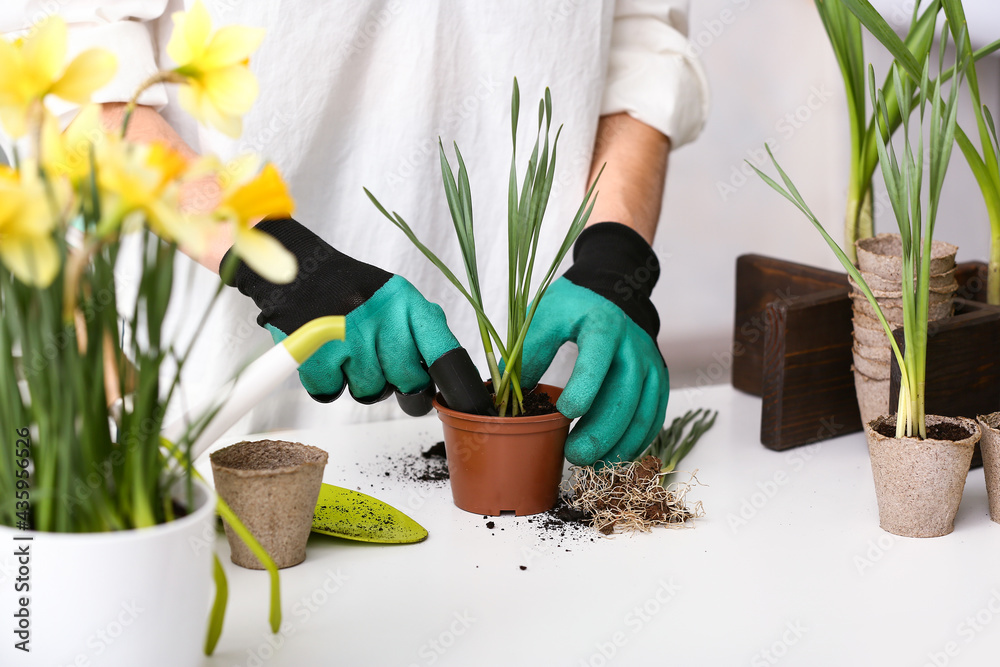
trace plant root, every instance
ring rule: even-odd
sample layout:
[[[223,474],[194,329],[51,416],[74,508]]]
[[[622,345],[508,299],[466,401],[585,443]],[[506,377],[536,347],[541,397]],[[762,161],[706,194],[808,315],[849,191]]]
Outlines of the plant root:
[[[570,506],[585,513],[591,520],[591,525],[603,534],[609,536],[616,532],[650,532],[654,527],[681,528],[693,527],[695,519],[705,516],[701,501],[688,506],[685,495],[698,483],[695,471],[687,482],[675,482],[664,487],[661,482],[667,473],[661,473],[661,460],[654,456],[647,456],[639,461],[606,465],[599,470],[588,466],[571,468],[571,476],[563,485],[563,495]]]

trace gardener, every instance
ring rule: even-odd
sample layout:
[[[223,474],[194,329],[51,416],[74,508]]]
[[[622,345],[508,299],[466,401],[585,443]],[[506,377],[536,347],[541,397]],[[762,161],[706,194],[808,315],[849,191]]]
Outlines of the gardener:
[[[509,148],[507,93],[516,74],[526,99],[536,99],[548,84],[566,115],[548,217],[560,221],[543,226],[539,257],[551,257],[589,182],[606,162],[591,223],[574,246],[572,265],[544,296],[526,342],[522,383],[535,384],[567,340],[578,344],[578,356],[557,407],[569,417],[582,417],[567,440],[566,457],[578,465],[633,456],[648,443],[663,423],[668,393],[667,371],[656,344],[660,320],[649,297],[660,271],[651,244],[659,220],[669,152],[697,137],[706,115],[707,93],[703,74],[686,47],[687,0],[633,0],[544,3],[528,0],[493,4],[377,2],[334,3],[208,2],[215,23],[265,26],[268,34],[252,63],[262,94],[246,119],[241,142],[194,126],[164,86],[153,87],[142,96],[129,128],[132,139],[166,141],[188,156],[204,151],[229,159],[251,150],[274,162],[289,181],[300,222],[267,220],[257,227],[279,239],[299,259],[300,273],[292,284],[276,288],[239,262],[232,283],[255,303],[228,289],[187,366],[188,395],[214,391],[264,339],[247,324],[255,319],[278,338],[319,315],[347,314],[348,340],[329,343],[301,367],[301,383],[318,403],[307,400],[301,389],[284,388],[239,427],[246,431],[305,426],[361,417],[347,400],[325,407],[347,388],[358,404],[374,403],[392,391],[416,392],[431,382],[424,368],[453,347],[478,340],[475,320],[444,320],[457,296],[403,235],[383,221],[362,193],[362,185],[385,195],[399,211],[410,211],[415,233],[452,265],[458,260],[437,165],[437,137],[461,144],[470,160],[486,311],[502,310],[506,276],[505,225]],[[62,0],[58,10],[69,23],[72,50],[98,46],[118,52],[117,78],[97,95],[109,120],[119,120],[123,104],[166,56],[154,46],[166,44],[171,11],[184,9],[166,0]],[[177,277],[206,283],[175,316],[191,328],[214,289],[212,276],[192,264]],[[37,2],[7,0],[0,9],[0,31],[21,31],[39,18],[28,12]],[[221,230],[210,251],[196,260],[216,273],[232,240]],[[213,202],[218,185],[209,181],[189,193],[193,207]],[[367,409],[366,419],[393,417],[391,401]]]

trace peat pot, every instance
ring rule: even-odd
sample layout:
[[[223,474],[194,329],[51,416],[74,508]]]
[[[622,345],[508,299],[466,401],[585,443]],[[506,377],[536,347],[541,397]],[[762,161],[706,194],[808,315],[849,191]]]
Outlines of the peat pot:
[[[194,481],[194,508],[184,517],[150,528],[101,533],[55,533],[23,531],[0,525],[0,541],[4,546],[0,561],[0,579],[5,589],[0,598],[0,611],[8,626],[0,653],[0,664],[24,667],[49,667],[67,665],[99,665],[106,667],[166,666],[183,667],[202,665],[208,615],[213,594],[212,565],[215,537],[215,493],[201,482]],[[30,653],[13,648],[18,636],[11,633],[11,626],[16,626],[20,595],[14,592],[14,575],[21,567],[31,589],[23,594],[29,598]],[[174,499],[182,506],[187,501],[183,483],[175,487]],[[14,549],[27,549],[27,557],[14,557]]]
[[[1000,412],[978,417],[979,424],[982,430],[982,438],[980,442],[988,496],[990,517],[992,521],[1000,523]]]
[[[505,512],[520,516],[540,513],[551,509],[556,504],[563,467],[565,441],[571,420],[560,413],[523,417],[489,417],[458,412],[444,406],[439,393],[433,403],[443,424],[444,438],[453,498],[457,507],[476,514],[498,516]],[[555,404],[563,389],[539,384],[535,391],[544,391]]]
[[[927,439],[889,437],[883,433],[895,433],[895,415],[877,417],[866,425],[866,430],[881,527],[890,533],[908,537],[938,537],[952,532],[975,446],[981,435],[979,426],[973,419],[927,415],[926,424],[929,432]],[[936,438],[930,429],[939,426],[955,425],[959,434]]]
[[[272,558],[279,569],[293,566],[305,561],[307,542],[328,456],[325,450],[303,444],[283,441],[262,440],[240,442],[213,452],[210,457],[216,489],[219,494]],[[225,528],[231,551],[231,562],[249,569],[264,569],[263,565],[227,523]]]

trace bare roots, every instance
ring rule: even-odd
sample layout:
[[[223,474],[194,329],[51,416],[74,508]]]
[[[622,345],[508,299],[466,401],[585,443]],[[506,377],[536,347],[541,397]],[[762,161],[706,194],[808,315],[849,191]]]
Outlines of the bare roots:
[[[671,528],[693,527],[693,520],[704,515],[701,501],[688,506],[685,495],[698,481],[693,472],[688,482],[677,482],[662,487],[661,460],[649,455],[640,461],[607,465],[599,470],[592,467],[573,467],[571,476],[563,488],[567,503],[575,509],[585,512],[592,520],[592,525],[606,536],[616,532],[649,532],[653,527],[660,526]]]

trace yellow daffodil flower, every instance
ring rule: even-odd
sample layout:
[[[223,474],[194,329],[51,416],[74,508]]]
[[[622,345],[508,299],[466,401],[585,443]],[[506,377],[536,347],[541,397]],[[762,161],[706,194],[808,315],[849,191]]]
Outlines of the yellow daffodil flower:
[[[249,111],[258,94],[256,77],[248,69],[249,56],[260,44],[264,35],[264,29],[236,26],[226,26],[213,33],[210,15],[201,1],[197,0],[188,12],[176,12],[173,16],[175,27],[167,46],[167,54],[179,65],[172,71],[186,79],[178,94],[181,106],[204,124],[215,128],[232,137],[238,137],[242,131],[242,116]]]
[[[134,145],[120,140],[115,134],[107,133],[96,155],[98,188],[100,193],[102,218],[97,233],[101,235],[111,233],[120,228],[125,232],[133,231],[144,224],[165,240],[178,243],[185,251],[196,255],[203,252],[207,244],[211,222],[208,216],[182,211],[180,203],[180,185],[187,167],[186,159],[163,144]]]
[[[59,16],[51,16],[24,39],[13,42],[0,38],[0,121],[9,135],[17,139],[27,133],[30,115],[37,113],[45,97],[50,94],[75,104],[86,104],[94,92],[108,83],[114,75],[117,65],[114,54],[101,49],[90,49],[79,54],[69,64],[65,63],[67,44],[67,30],[65,22]]]
[[[53,237],[56,221],[48,202],[43,184],[37,175],[37,169],[27,169],[21,173],[6,167],[0,167],[0,261],[23,283],[43,288],[49,286],[59,271],[59,253]]]
[[[280,284],[291,282],[298,273],[297,260],[283,245],[271,236],[254,228],[255,223],[265,217],[289,216],[294,208],[294,203],[283,180],[278,171],[272,164],[268,164],[256,175],[256,159],[245,157],[230,163],[223,187],[222,201],[215,214],[219,220],[234,223],[234,252],[256,272],[273,283]]]
[[[101,152],[108,133],[103,127],[100,120],[100,108],[96,105],[87,105],[81,109],[74,120],[64,132],[60,132],[58,120],[50,114],[46,114],[42,125],[41,146],[42,164],[48,174],[55,177],[67,177],[71,182],[76,183],[89,178],[91,167],[91,154],[97,155]]]

